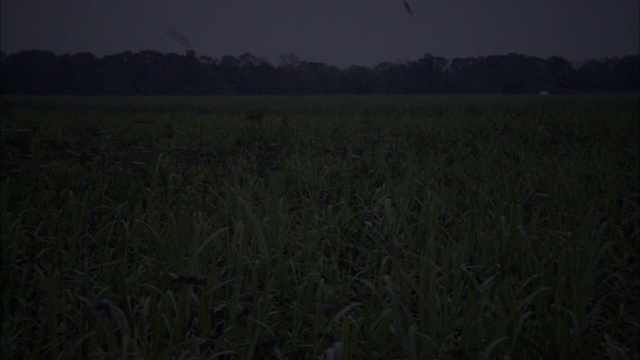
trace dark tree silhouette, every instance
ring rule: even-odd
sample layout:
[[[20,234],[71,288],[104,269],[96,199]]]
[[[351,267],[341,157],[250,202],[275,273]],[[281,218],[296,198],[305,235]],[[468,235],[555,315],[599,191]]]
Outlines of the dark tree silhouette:
[[[30,50],[12,54],[0,53],[0,93],[5,94],[50,95],[208,95],[340,94],[469,93],[538,93],[543,90],[553,93],[640,91],[640,59],[638,55],[616,58],[595,59],[576,64],[556,56],[545,59],[518,54],[498,55],[483,57],[446,59],[427,54],[419,59],[402,63],[381,63],[372,68],[357,66],[342,69],[322,63],[300,60],[296,55],[282,55],[278,66],[274,67],[266,60],[249,53],[215,59],[205,56],[197,57],[195,51],[189,50],[182,55],[173,53],[165,54],[155,51],[125,52],[98,58],[90,53],[56,55],[47,51]]]
[[[564,93],[573,92],[576,88],[576,71],[570,62],[565,59],[555,56],[554,56],[547,59],[544,66],[544,77],[546,81],[547,87],[545,90],[557,93]]]

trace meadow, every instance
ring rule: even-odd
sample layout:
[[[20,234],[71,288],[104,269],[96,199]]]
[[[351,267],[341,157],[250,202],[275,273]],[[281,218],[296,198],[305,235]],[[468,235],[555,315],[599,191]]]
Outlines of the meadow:
[[[1,167],[2,315],[1,354],[8,359],[449,359],[640,359],[640,101],[636,93],[598,96],[477,96],[195,97],[2,97]]]

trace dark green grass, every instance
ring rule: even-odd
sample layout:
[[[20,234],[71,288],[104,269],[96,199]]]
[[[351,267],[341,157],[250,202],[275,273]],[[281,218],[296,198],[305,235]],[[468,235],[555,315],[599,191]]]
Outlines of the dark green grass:
[[[2,274],[3,294],[2,353],[11,358],[383,358],[499,358],[538,359],[579,358],[638,359],[639,311],[638,249],[640,232],[639,105],[637,95],[542,97],[447,96],[423,97],[93,98],[2,98]]]

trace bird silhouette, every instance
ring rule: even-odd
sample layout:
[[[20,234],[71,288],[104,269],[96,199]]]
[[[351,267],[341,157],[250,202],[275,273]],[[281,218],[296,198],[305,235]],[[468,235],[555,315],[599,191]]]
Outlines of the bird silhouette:
[[[186,48],[191,48],[192,44],[189,39],[174,28],[168,25],[165,31],[165,35],[177,43]]]
[[[407,2],[406,0],[403,0],[404,6],[409,15],[411,15],[413,18],[414,16],[413,12],[411,8]]]

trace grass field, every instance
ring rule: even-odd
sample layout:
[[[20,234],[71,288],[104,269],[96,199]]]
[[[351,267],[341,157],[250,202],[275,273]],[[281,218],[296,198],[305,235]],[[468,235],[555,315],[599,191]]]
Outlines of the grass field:
[[[101,359],[263,359],[638,359],[640,332],[640,99],[635,95],[509,97],[491,96],[377,97],[133,98],[2,98],[1,150],[2,320],[1,351],[5,359]]]

